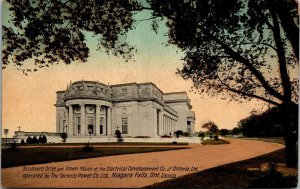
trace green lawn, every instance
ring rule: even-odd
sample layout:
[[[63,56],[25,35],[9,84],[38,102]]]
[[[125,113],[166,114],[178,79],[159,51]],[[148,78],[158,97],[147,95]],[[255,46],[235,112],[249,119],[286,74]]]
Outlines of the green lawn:
[[[124,154],[142,153],[149,152],[173,150],[185,149],[189,148],[184,146],[178,147],[169,147],[165,146],[157,147],[150,146],[148,147],[95,147],[93,151],[87,152],[82,149],[84,148],[72,148],[68,147],[54,148],[40,147],[34,148],[20,148],[14,151],[7,149],[2,149],[2,168],[24,165],[30,165],[34,164],[56,162],[70,160],[98,157],[117,155]]]

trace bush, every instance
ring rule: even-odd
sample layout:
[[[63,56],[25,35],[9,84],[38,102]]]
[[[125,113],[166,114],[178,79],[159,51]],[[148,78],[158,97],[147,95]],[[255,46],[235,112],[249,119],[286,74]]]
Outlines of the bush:
[[[219,139],[218,135],[215,135],[214,138],[215,140],[219,140]]]
[[[32,140],[32,144],[38,144],[39,142],[36,136],[34,136]]]
[[[124,141],[122,137],[122,134],[120,130],[116,130],[115,133],[117,140],[117,142],[123,142]]]
[[[184,132],[182,130],[178,130],[174,132],[177,138],[179,138],[179,136],[183,136],[184,134]]]
[[[187,137],[191,135],[187,132],[184,132],[184,136]]]
[[[43,143],[43,139],[42,136],[39,136],[38,143]]]
[[[62,133],[61,136],[61,137],[63,140],[63,142],[66,142],[67,136],[67,134],[66,133]]]
[[[31,137],[29,135],[26,140],[27,145],[28,144],[32,144],[33,142]]]
[[[43,136],[43,143],[46,144],[47,142],[47,138],[44,134]]]
[[[21,145],[24,145],[25,143],[24,139],[21,140]]]

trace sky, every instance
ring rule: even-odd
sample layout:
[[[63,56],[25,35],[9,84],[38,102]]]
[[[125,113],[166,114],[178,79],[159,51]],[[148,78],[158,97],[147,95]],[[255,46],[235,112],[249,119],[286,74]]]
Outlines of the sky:
[[[254,100],[241,103],[229,102],[221,99],[211,98],[206,95],[200,95],[190,91],[192,85],[191,81],[182,79],[179,75],[175,74],[177,68],[181,68],[183,64],[181,58],[183,54],[174,46],[165,46],[168,40],[166,35],[167,29],[162,21],[157,34],[151,30],[151,21],[145,21],[137,23],[135,30],[128,33],[128,39],[131,44],[136,46],[138,52],[134,54],[134,61],[125,62],[124,59],[108,55],[103,52],[96,51],[97,40],[87,33],[87,42],[91,50],[90,57],[87,62],[74,62],[69,65],[61,64],[52,66],[48,68],[44,68],[25,76],[13,66],[9,66],[2,71],[2,130],[5,128],[9,129],[9,137],[13,137],[13,133],[20,125],[22,131],[42,131],[55,132],[56,124],[56,110],[54,105],[56,100],[56,91],[65,90],[70,81],[74,82],[79,80],[96,81],[107,84],[115,84],[135,82],[139,83],[146,82],[154,82],[164,93],[182,91],[186,91],[191,101],[196,117],[196,121],[195,125],[196,131],[203,130],[201,127],[206,121],[213,121],[221,128],[231,129],[237,126],[238,121],[250,115],[250,112],[255,109],[261,111],[266,108],[266,104],[260,101]],[[7,21],[7,13],[5,4],[4,3],[2,19],[4,25]],[[150,11],[137,15],[138,19],[150,17]]]

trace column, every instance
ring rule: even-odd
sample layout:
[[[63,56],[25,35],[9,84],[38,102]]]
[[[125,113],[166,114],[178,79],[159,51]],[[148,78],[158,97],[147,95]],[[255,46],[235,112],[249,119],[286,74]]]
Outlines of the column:
[[[68,115],[69,121],[69,126],[68,130],[69,128],[68,134],[69,136],[73,136],[75,133],[74,132],[73,117],[73,110],[72,105],[69,105],[69,117]]]
[[[157,126],[158,128],[157,121],[157,109],[155,108],[153,108],[153,119],[154,127],[152,132],[153,134],[152,135],[153,137],[157,136]]]
[[[100,105],[96,105],[96,111],[95,120],[96,118],[95,123],[96,121],[95,126],[95,135],[100,135]]]
[[[106,108],[105,116],[103,122],[103,135],[106,135],[107,130],[106,126],[107,128],[107,110]],[[100,107],[103,108],[105,107]]]
[[[81,133],[84,135],[88,135],[88,134],[85,121],[85,116],[86,118],[85,113],[85,104],[80,104],[81,108],[80,107],[81,112],[81,116],[80,121],[81,119],[81,125],[80,123],[81,127]]]
[[[159,135],[163,135],[163,113],[161,109],[159,112],[159,117],[160,121],[159,119],[160,124]]]
[[[107,107],[107,123],[106,121],[107,129],[107,135],[111,136],[112,135],[111,122],[112,124],[111,119],[111,107]]]
[[[165,115],[163,115],[163,131],[162,135],[165,135],[165,125],[166,127],[165,119]]]
[[[63,132],[69,133],[68,132],[69,121],[69,117],[68,113],[69,115],[68,110],[67,108],[65,109],[66,115],[66,122],[65,123],[67,124],[63,125]]]
[[[168,116],[166,116],[166,134],[168,134],[169,126],[169,121],[168,123],[169,119],[168,121]]]

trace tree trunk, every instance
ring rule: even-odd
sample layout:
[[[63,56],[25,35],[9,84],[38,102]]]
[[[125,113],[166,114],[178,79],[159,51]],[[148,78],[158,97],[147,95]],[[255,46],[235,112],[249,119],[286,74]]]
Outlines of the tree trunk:
[[[283,103],[281,111],[282,118],[282,122],[284,129],[285,148],[286,158],[286,166],[289,167],[294,167],[294,168],[298,166],[298,155],[297,151],[298,133],[298,105],[284,104]]]

